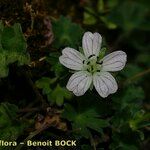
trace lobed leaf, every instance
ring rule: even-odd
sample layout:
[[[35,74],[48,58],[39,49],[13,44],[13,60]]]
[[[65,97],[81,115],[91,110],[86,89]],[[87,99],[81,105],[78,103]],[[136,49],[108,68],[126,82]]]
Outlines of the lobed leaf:
[[[21,65],[28,64],[30,60],[29,54],[28,54],[26,50],[27,46],[25,38],[22,32],[21,27],[19,23],[17,23],[12,26],[8,27],[4,27],[4,26],[1,21],[0,24],[0,59],[0,77],[6,77],[8,75],[9,71],[9,65],[15,62],[18,62],[19,67]]]

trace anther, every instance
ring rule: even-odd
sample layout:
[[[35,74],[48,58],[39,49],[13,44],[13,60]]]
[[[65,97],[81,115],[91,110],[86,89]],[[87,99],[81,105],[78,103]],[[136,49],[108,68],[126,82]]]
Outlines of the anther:
[[[90,72],[90,69],[88,67],[87,71]]]
[[[87,62],[87,65],[91,64],[89,63],[91,62]]]
[[[99,61],[101,62],[95,62],[98,64],[102,65],[103,63],[103,61]]]
[[[91,55],[87,58],[89,59],[94,56],[96,55],[94,54]]]

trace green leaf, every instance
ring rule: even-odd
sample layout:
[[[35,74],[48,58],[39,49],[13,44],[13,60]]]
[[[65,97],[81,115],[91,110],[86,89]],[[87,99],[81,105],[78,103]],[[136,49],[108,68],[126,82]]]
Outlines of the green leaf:
[[[134,130],[139,131],[136,129],[139,129],[150,125],[150,118],[149,120],[150,116],[150,113],[146,113],[142,111],[144,110],[140,110],[135,113],[134,114],[134,115],[129,122],[131,128]]]
[[[47,98],[51,105],[52,104],[57,104],[58,106],[62,106],[64,102],[65,99],[68,100],[72,98],[72,96],[71,92],[66,89],[65,87],[61,87],[58,83],[56,87],[54,84],[57,80],[57,78],[53,78],[51,79],[47,77],[42,77],[41,79],[37,80],[35,84],[36,84],[36,86],[40,89],[42,89],[43,94],[48,96],[47,97]]]
[[[111,21],[106,17],[101,16],[100,18],[105,24],[108,28],[109,29],[116,29],[117,27],[117,25]]]
[[[59,59],[60,54],[56,52],[53,52],[52,54],[51,52],[47,58],[48,63],[51,65],[51,71],[55,72],[55,76],[58,77],[63,76],[65,71],[65,67],[62,67],[64,66],[60,64]]]
[[[25,125],[20,123],[21,122],[17,120],[17,116],[18,108],[16,105],[7,103],[1,103],[0,106],[0,130],[1,128],[0,133],[0,139],[9,141],[13,140],[12,141],[17,139],[20,134],[22,134],[22,133],[24,129]]]
[[[132,31],[133,29],[137,29],[141,28],[141,26],[145,24],[146,16],[148,12],[148,8],[147,8],[141,3],[140,3],[133,1],[122,1],[124,2],[120,3],[113,8],[111,12],[108,18],[108,19],[116,24],[120,27],[124,29],[126,31]]]
[[[63,111],[62,117],[67,119],[68,120],[72,122],[73,121],[74,121],[77,115],[77,114],[76,110],[71,106],[72,105],[66,104],[64,108],[64,113]]]
[[[135,79],[131,77],[137,76],[136,75],[143,71],[143,68],[135,64],[134,65],[132,64],[127,64],[125,68],[125,69],[122,70],[120,74],[123,75],[124,78],[121,80],[125,80],[125,78],[128,82],[123,83],[127,86],[132,83],[132,84],[135,83],[139,83],[140,81],[140,84],[142,80],[143,82],[143,78],[135,78]]]
[[[87,10],[84,12],[84,18],[83,23],[89,25],[94,25],[97,21],[94,15],[95,13],[93,9],[89,7],[84,8]]]
[[[49,101],[51,102],[51,100],[54,100],[52,101],[58,105],[58,106],[62,106],[64,102],[64,99],[71,99],[72,95],[66,88],[62,87],[58,84],[57,84],[56,88],[51,92]]]
[[[127,101],[130,102],[134,102],[134,100],[138,101],[139,100],[143,100],[145,96],[143,89],[141,87],[137,87],[130,85],[132,86],[129,86],[126,91],[126,92],[122,98],[122,101],[127,102]]]
[[[42,77],[42,78],[36,81],[36,83],[35,83],[38,88],[43,90],[43,94],[49,94],[52,90],[50,86],[51,84],[56,83],[54,82],[58,79],[57,78],[53,78],[51,79],[47,77]]]
[[[104,1],[102,0],[98,0],[97,9],[99,12],[103,12],[104,10]]]
[[[0,24],[0,77],[6,77],[8,74],[9,70],[9,66],[11,63],[18,62],[19,67],[21,65],[28,64],[30,60],[29,54],[28,54],[26,50],[27,46],[24,35],[23,35],[20,24],[17,23],[10,27],[4,27],[1,21]]]
[[[7,103],[1,103],[0,108],[0,127],[4,127],[6,125],[11,125],[11,120],[9,120],[15,118],[17,110],[17,107],[14,105]]]
[[[114,8],[117,4],[118,4],[119,0],[111,0],[107,1],[107,4],[110,9]]]
[[[62,117],[67,119],[72,122],[73,130],[77,132],[76,133],[80,134],[85,137],[87,138],[90,137],[91,134],[89,129],[92,129],[100,133],[102,133],[102,128],[107,127],[109,124],[107,120],[101,119],[100,119],[98,114],[97,113],[93,108],[83,111],[78,111],[74,109],[71,105],[65,105],[65,107],[64,111],[62,115]]]
[[[71,20],[63,16],[61,16],[57,21],[53,21],[53,30],[55,38],[55,40],[53,44],[54,44],[53,46],[57,48],[66,47],[66,46],[70,47],[77,48],[80,43],[83,32],[83,30],[80,26],[76,24],[71,22]]]
[[[13,24],[15,25],[11,27],[6,27],[3,29],[1,42],[3,46],[4,49],[9,51],[13,51],[22,52],[20,53],[26,52],[26,47],[27,47],[26,43],[25,38],[23,35],[20,24],[16,23],[17,24]]]
[[[142,101],[145,97],[145,94],[142,88],[134,85],[130,85],[130,86],[125,87],[122,91],[119,96],[117,95],[112,98],[113,102],[113,107],[118,110],[116,111],[121,111],[123,116],[127,117],[127,114],[126,113],[130,113],[129,114],[131,113],[129,112],[136,113],[138,109],[139,111],[139,106],[141,105]],[[127,112],[125,113],[124,113],[125,110]],[[117,118],[120,119],[122,118]]]

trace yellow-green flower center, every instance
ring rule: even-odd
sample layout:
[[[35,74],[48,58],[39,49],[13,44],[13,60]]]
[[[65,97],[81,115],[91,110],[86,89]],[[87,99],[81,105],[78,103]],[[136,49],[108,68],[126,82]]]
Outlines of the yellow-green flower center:
[[[100,72],[102,65],[103,62],[102,61],[98,61],[98,59],[95,55],[91,55],[91,57],[90,55],[88,59],[83,61],[84,69],[85,70],[93,74],[96,72]]]

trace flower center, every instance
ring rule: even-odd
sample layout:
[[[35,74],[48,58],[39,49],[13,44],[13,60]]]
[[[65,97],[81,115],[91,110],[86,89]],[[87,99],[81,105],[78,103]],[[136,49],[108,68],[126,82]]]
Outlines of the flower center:
[[[103,62],[101,61],[98,62],[98,57],[97,57],[94,55],[90,55],[87,60],[85,60],[83,61],[84,69],[89,72],[93,74],[96,72],[100,72],[102,65]]]

